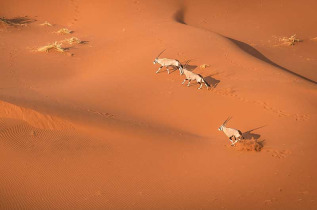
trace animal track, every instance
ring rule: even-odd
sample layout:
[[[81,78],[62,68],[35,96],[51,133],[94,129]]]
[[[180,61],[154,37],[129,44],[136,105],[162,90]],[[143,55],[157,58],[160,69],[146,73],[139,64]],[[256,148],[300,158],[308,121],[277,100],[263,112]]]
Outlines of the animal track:
[[[307,114],[294,114],[295,120],[298,121],[306,121],[310,119],[310,116]]]
[[[271,153],[271,156],[275,158],[278,158],[279,159],[288,157],[291,153],[292,152],[288,150],[284,150],[278,151],[280,150],[267,149],[266,151]]]
[[[76,21],[78,21],[79,12],[79,8],[77,0],[70,0],[73,8],[74,8],[74,11],[75,15],[73,16],[73,20],[72,25],[74,25]]]
[[[94,110],[88,109],[89,112],[100,115],[100,116],[108,118],[113,118],[114,116],[114,115],[109,113],[99,112]]]
[[[219,89],[212,91],[215,93],[219,95],[226,96],[234,97],[241,102],[250,103],[256,104],[261,106],[266,110],[271,112],[279,116],[280,117],[290,117],[297,121],[306,121],[310,119],[310,115],[306,114],[292,114],[274,107],[270,105],[266,102],[260,101],[259,100],[255,101],[247,99],[238,95],[234,89],[230,88],[225,88],[227,89]]]

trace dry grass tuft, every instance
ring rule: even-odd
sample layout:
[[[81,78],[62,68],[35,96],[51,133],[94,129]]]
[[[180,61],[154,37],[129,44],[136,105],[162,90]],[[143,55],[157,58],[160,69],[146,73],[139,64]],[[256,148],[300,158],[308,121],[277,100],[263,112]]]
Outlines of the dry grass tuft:
[[[303,40],[301,40],[297,38],[296,39],[296,34],[292,35],[292,36],[288,38],[289,37],[284,37],[279,40],[284,43],[282,43],[282,44],[290,46],[293,45],[295,45],[296,42],[300,42]]]
[[[211,65],[205,64],[203,64],[199,66],[201,69],[204,69],[209,67]]]
[[[71,37],[71,38],[63,40],[64,42],[68,42],[70,44],[80,44],[83,42],[81,40],[76,37]]]
[[[70,34],[74,32],[66,28],[63,28],[61,29],[55,33],[62,34]]]
[[[43,23],[39,25],[44,26],[54,26],[51,24],[47,21],[46,21]]]
[[[63,52],[68,51],[71,46],[68,45],[79,44],[84,43],[81,40],[76,37],[70,37],[72,38],[62,40],[60,41],[55,41],[54,43],[44,46],[37,48],[37,51],[40,52],[48,52],[54,50],[58,52],[60,52],[65,53]],[[66,44],[67,47],[65,48],[62,47],[62,44]]]
[[[56,42],[54,42],[54,43],[46,45],[46,46],[41,47],[36,50],[39,52],[48,52],[52,50],[54,50],[58,52],[65,52],[65,49],[60,46],[63,44]]]

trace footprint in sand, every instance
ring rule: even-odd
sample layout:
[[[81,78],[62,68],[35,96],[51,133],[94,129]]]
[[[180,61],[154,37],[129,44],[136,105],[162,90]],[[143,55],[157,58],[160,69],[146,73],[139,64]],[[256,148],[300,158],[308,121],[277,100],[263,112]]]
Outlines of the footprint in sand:
[[[74,9],[75,16],[74,14],[73,19],[74,20],[70,23],[73,25],[78,21],[79,13],[79,8],[77,0],[70,0],[71,2],[71,4]]]
[[[277,158],[279,159],[289,157],[287,156],[291,155],[291,151],[289,150],[275,150],[269,149],[265,151],[270,152],[272,157]]]
[[[113,118],[114,116],[114,115],[109,113],[99,112],[94,110],[88,109],[87,111],[101,116],[104,117],[109,118]]]

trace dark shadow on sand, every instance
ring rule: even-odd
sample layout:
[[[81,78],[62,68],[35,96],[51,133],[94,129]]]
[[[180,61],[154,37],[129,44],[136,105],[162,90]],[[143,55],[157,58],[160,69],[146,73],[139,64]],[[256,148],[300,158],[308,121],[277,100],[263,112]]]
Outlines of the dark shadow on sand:
[[[83,40],[82,42],[81,40],[79,44],[88,44],[89,42],[90,41]]]
[[[317,84],[317,82],[311,79],[294,72],[290,70],[275,63],[266,57],[261,53],[253,47],[241,41],[228,37],[225,37],[230,40],[234,43],[241,49],[249,54],[253,56],[278,68],[284,71],[314,84]],[[178,11],[174,14],[174,20],[179,23],[187,25],[185,21],[185,10],[186,12],[184,5],[182,5]]]
[[[211,76],[204,77],[204,79],[211,87],[212,88],[216,88],[217,86],[220,82],[220,80],[218,80],[212,77],[214,75],[209,75]]]
[[[11,26],[15,26],[19,25],[28,24],[32,23],[36,21],[37,20],[29,18],[26,16],[24,17],[17,17],[9,19],[2,17],[0,17],[0,21],[1,20],[7,24]]]
[[[180,6],[182,7],[174,14],[174,20],[179,23],[184,24],[186,24],[184,20],[185,9],[184,6]]]
[[[262,127],[258,127],[250,130],[243,133],[242,136],[246,139],[252,139],[252,138],[256,140],[258,140],[261,136],[262,135],[255,133],[251,133],[255,130],[257,130],[266,126],[260,126]]]
[[[276,67],[282,69],[282,70],[298,77],[314,84],[317,84],[317,82],[313,80],[301,75],[294,72],[279,65],[275,63],[266,57],[261,53],[257,50],[251,46],[243,42],[233,39],[229,37],[225,37],[227,38],[237,45],[239,48],[251,55],[255,57]]]
[[[196,70],[195,69],[199,66],[195,65],[189,65],[187,64],[185,68],[190,71]]]

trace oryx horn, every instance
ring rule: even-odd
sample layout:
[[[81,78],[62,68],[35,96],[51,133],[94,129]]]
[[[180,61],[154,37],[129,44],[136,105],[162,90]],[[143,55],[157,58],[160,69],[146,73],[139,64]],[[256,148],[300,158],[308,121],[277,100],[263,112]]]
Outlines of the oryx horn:
[[[165,48],[162,52],[161,51],[157,57],[158,58],[166,49]]]

